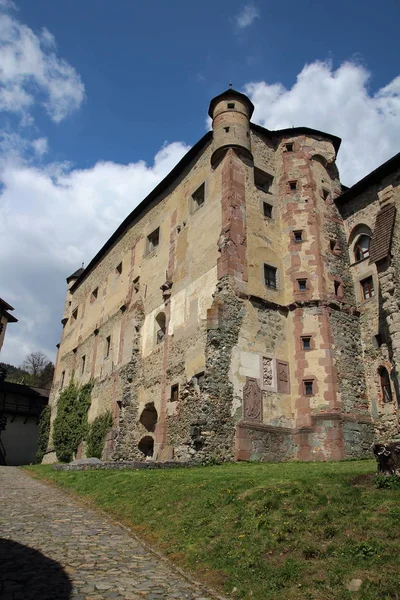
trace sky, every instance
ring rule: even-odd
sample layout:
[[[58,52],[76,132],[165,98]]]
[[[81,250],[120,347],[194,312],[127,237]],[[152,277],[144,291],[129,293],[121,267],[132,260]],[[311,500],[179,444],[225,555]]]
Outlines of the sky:
[[[61,320],[66,289],[66,277],[92,258],[120,223],[208,129],[207,110],[210,99],[225,90],[231,80],[234,88],[249,95],[256,108],[252,120],[270,129],[304,125],[334,134],[343,139],[337,162],[343,183],[350,186],[400,150],[400,41],[398,33],[400,10],[399,0],[338,0],[334,2],[309,0],[284,2],[228,0],[193,2],[183,0],[23,0],[0,0],[0,296],[14,307],[18,323],[9,325],[0,360],[19,366],[27,353],[40,349],[53,361],[61,334]]]

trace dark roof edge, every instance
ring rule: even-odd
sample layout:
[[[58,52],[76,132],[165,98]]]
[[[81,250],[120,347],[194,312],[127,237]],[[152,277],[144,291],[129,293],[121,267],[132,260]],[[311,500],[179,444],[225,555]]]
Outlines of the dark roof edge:
[[[167,175],[150,193],[147,197],[143,199],[125,219],[90,262],[75,282],[71,287],[71,292],[75,291],[97,264],[103,256],[114,244],[126,229],[143,210],[154,200],[165,191],[194,159],[212,138],[212,131],[208,131],[183,157],[171,171]]]
[[[236,98],[247,104],[250,110],[250,119],[255,108],[252,102],[246,95],[231,88],[230,88],[212,99],[209,106],[208,114],[212,119],[213,115],[213,112],[215,104],[227,97]]]
[[[380,181],[396,169],[400,167],[400,152],[378,167],[356,183],[335,199],[335,202],[341,204],[350,200],[364,191],[370,186]]]
[[[15,316],[10,314],[9,312],[5,311],[3,311],[2,316],[5,316],[8,322],[18,322],[18,320]]]
[[[14,309],[13,307],[4,300],[1,297],[0,300],[0,307],[4,307],[4,309],[13,311]]]
[[[324,137],[330,139],[337,153],[341,144],[341,138],[331,134],[314,129],[306,127],[297,127],[287,128],[279,130],[270,130],[254,123],[250,123],[251,128],[260,133],[268,136],[269,137],[283,137],[287,135],[289,136],[306,134],[307,135],[314,135]]]

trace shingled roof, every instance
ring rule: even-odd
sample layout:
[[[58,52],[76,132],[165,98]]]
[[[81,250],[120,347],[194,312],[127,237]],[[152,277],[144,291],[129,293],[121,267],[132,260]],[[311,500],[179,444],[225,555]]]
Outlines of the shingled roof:
[[[372,241],[369,264],[375,263],[388,257],[390,253],[392,236],[395,219],[396,211],[395,205],[392,203],[381,208],[381,209],[377,215]]]

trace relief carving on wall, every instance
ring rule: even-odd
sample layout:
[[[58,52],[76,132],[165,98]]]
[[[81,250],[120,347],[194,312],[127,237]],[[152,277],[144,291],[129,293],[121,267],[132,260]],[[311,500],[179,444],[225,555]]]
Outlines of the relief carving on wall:
[[[243,389],[244,418],[245,422],[249,420],[262,422],[262,391],[258,384],[257,379],[251,378],[246,378],[246,383]]]
[[[274,383],[273,359],[273,358],[268,357],[264,356],[262,358],[262,370],[263,388],[269,388],[273,387]]]

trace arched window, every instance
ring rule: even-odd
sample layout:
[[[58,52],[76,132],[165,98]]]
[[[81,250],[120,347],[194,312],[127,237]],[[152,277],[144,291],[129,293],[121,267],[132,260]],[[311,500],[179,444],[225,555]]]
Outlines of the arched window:
[[[388,371],[385,367],[380,367],[379,371],[381,387],[383,400],[384,404],[392,401],[392,394],[390,381],[390,377]]]
[[[358,262],[364,259],[369,257],[370,253],[370,248],[371,238],[367,235],[360,235],[355,244],[354,249],[354,254],[356,262]]]

